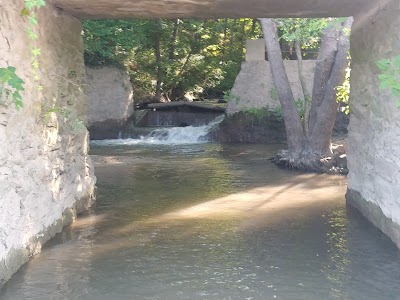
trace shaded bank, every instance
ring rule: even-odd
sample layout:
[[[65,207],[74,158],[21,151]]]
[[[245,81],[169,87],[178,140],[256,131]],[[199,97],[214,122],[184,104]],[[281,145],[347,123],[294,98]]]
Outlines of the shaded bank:
[[[243,111],[226,116],[223,122],[207,136],[210,141],[224,143],[262,143],[269,144],[286,142],[286,136],[284,124],[281,116],[277,115],[276,111],[269,111],[266,109],[253,110]],[[342,112],[338,112],[333,131],[333,138],[344,137],[347,135],[347,128],[349,121],[349,117]]]

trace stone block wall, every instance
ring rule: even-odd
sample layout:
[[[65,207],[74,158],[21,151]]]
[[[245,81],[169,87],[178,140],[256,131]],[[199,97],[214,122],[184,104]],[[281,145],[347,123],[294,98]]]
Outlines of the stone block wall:
[[[87,86],[86,91],[88,98],[88,125],[91,139],[117,138],[120,131],[125,127],[127,119],[133,114],[133,91],[129,76],[126,71],[113,67],[108,66],[99,68],[87,67]]]
[[[83,46],[81,38],[81,21],[49,6],[40,10],[38,15],[40,32],[37,46],[41,49],[40,64],[40,83],[43,87],[43,91],[39,92],[36,83],[32,80],[31,67],[31,43],[25,30],[28,21],[21,16],[24,0],[0,1],[0,67],[15,66],[18,74],[25,82],[25,90],[23,94],[24,108],[18,111],[3,97],[0,108],[0,286],[33,255],[39,252],[43,244],[73,220],[77,213],[88,207],[93,202],[95,180],[92,163],[88,154],[88,132],[82,124],[86,113],[86,100],[84,92],[85,80],[85,70],[83,60]]]
[[[249,40],[246,44],[246,60],[242,64],[240,72],[237,77],[231,92],[232,96],[227,105],[227,113],[228,115],[251,108],[263,108],[268,107],[272,109],[280,106],[273,79],[269,62],[265,60],[265,46],[263,40]],[[298,68],[297,61],[289,60],[285,60],[284,64],[295,99],[302,99],[304,98],[300,81],[298,74]],[[314,71],[316,62],[312,59],[303,61],[306,80],[310,91],[312,90],[314,77]]]
[[[350,107],[351,113],[349,129],[347,158],[349,171],[347,199],[348,203],[356,207],[370,220],[385,233],[400,247],[400,109],[395,104],[396,100],[389,91],[381,90],[379,86],[377,61],[384,58],[392,58],[400,54],[400,1],[382,1],[387,5],[383,6],[375,5],[355,18],[351,40],[352,69],[351,78],[351,94]]]

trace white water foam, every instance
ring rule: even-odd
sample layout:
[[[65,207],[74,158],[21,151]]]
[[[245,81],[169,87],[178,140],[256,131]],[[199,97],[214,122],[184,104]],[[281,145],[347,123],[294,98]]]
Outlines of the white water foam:
[[[224,118],[224,115],[218,117],[213,121],[206,125],[196,127],[192,126],[182,127],[162,128],[154,130],[146,136],[141,136],[140,139],[118,139],[100,140],[92,141],[91,144],[96,145],[138,145],[143,144],[166,145],[194,144],[205,143],[207,142],[206,137],[208,133],[222,122]]]

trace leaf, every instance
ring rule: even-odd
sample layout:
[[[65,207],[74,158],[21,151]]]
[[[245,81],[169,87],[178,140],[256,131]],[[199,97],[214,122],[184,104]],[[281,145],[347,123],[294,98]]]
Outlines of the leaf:
[[[392,89],[392,95],[398,98],[400,97],[400,90],[394,89]]]
[[[17,76],[13,77],[8,81],[8,84],[16,90],[18,91],[22,91],[24,90],[23,83],[24,85],[24,81],[20,78]]]
[[[396,67],[396,68],[400,69],[400,55],[399,55],[395,57],[394,56],[393,62]]]
[[[26,17],[29,16],[30,12],[26,7],[22,9],[20,13],[22,17]]]
[[[381,90],[385,90],[385,89],[389,88],[390,85],[389,84],[387,81],[381,81],[379,87]]]
[[[11,66],[10,66],[6,69],[15,74],[16,70],[16,68]]]
[[[45,6],[46,4],[45,0],[36,0],[36,7],[40,8],[41,7]]]
[[[41,52],[41,49],[39,48],[34,48],[32,51],[32,55],[35,56],[40,56]]]
[[[35,69],[39,69],[39,62],[36,60],[34,60],[31,65],[33,65],[31,66]]]
[[[35,0],[25,0],[25,6],[28,10],[32,10],[35,6]]]
[[[25,7],[29,10],[31,10],[35,8],[39,8],[45,6],[46,4],[45,0],[25,0]]]
[[[38,24],[37,17],[35,13],[32,13],[28,18],[29,22],[33,25],[36,26]]]
[[[390,59],[383,59],[378,61],[377,60],[376,64],[378,68],[382,71],[384,71],[390,68],[391,63]]]
[[[27,31],[28,35],[31,40],[37,40],[38,36],[38,34],[34,32],[31,28],[28,28]]]

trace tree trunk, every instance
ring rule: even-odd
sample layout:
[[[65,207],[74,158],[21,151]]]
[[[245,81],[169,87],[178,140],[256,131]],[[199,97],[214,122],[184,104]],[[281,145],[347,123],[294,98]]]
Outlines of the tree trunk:
[[[169,50],[169,59],[172,60],[174,59],[175,46],[177,37],[180,20],[178,19],[176,19],[174,24],[173,33],[171,38],[171,42]]]
[[[157,101],[160,101],[161,97],[161,93],[162,75],[161,51],[161,19],[157,19],[156,21],[155,19],[156,24],[155,41],[155,52],[157,69],[156,88],[156,90],[155,97]]]
[[[257,23],[258,20],[256,19],[252,19],[252,24],[250,32],[250,37],[253,38],[254,38],[255,34],[255,31]]]
[[[314,127],[316,122],[318,109],[322,102],[326,91],[326,86],[329,78],[330,78],[338,47],[338,41],[340,30],[337,26],[331,26],[326,28],[322,37],[320,49],[318,55],[314,76],[314,80],[312,96],[312,101],[310,110],[309,131],[312,131]]]
[[[229,52],[228,53],[228,59],[226,60],[233,60],[234,48],[235,39],[236,35],[234,34],[238,31],[237,30],[236,26],[237,28],[238,19],[234,19],[233,22],[230,27],[230,36],[228,48]]]
[[[245,19],[243,19],[242,22],[241,34],[240,39],[240,43],[239,47],[240,55],[242,56],[244,55],[244,51],[246,48],[246,26],[247,20]],[[238,64],[238,68],[237,73],[239,73],[241,69],[241,64]]]
[[[302,127],[301,122],[295,103],[293,95],[285,69],[278,37],[276,24],[273,19],[261,18],[260,21],[262,28],[273,78],[282,109],[287,137],[288,151],[294,156],[300,154],[304,146],[305,140],[305,136]]]
[[[228,26],[228,19],[225,18],[224,23],[224,29],[222,43],[222,62],[225,62],[226,50],[226,46]]]
[[[187,57],[186,58],[184,63],[181,68],[181,69],[178,74],[177,79],[178,79],[178,83],[179,83],[182,76],[186,69],[189,64],[190,58],[192,57],[193,53],[193,48],[190,48],[190,50]]]
[[[304,71],[303,61],[302,57],[301,44],[300,40],[296,40],[295,43],[295,49],[297,58],[298,68],[299,77],[302,88],[304,99],[304,108],[303,127],[304,133],[307,138],[309,135],[309,117],[310,113],[311,95],[309,90],[308,89],[306,82]]]
[[[316,121],[314,127],[310,133],[310,146],[315,155],[323,156],[327,153],[331,153],[330,147],[331,141],[331,137],[337,113],[338,107],[336,92],[335,88],[344,82],[346,73],[346,68],[348,64],[349,48],[350,48],[349,33],[354,19],[351,17],[345,20],[344,24],[339,37],[336,55],[330,76],[326,84],[326,90],[322,102],[318,108]]]
[[[349,39],[348,34],[352,24],[352,18],[348,18],[344,23],[341,30],[334,28],[327,29],[323,38],[317,64],[315,75],[308,135],[307,138],[303,133],[300,120],[295,106],[293,97],[284,67],[275,24],[271,19],[260,19],[263,30],[272,72],[280,101],[284,118],[288,142],[288,150],[277,155],[274,162],[282,166],[312,171],[323,172],[331,171],[337,160],[333,157],[330,147],[332,133],[338,106],[335,87],[341,84],[345,78],[345,70],[348,63]],[[298,44],[295,49],[299,59],[299,72],[302,73],[301,52]],[[304,76],[301,83],[305,86]],[[303,93],[309,93],[306,87]]]

